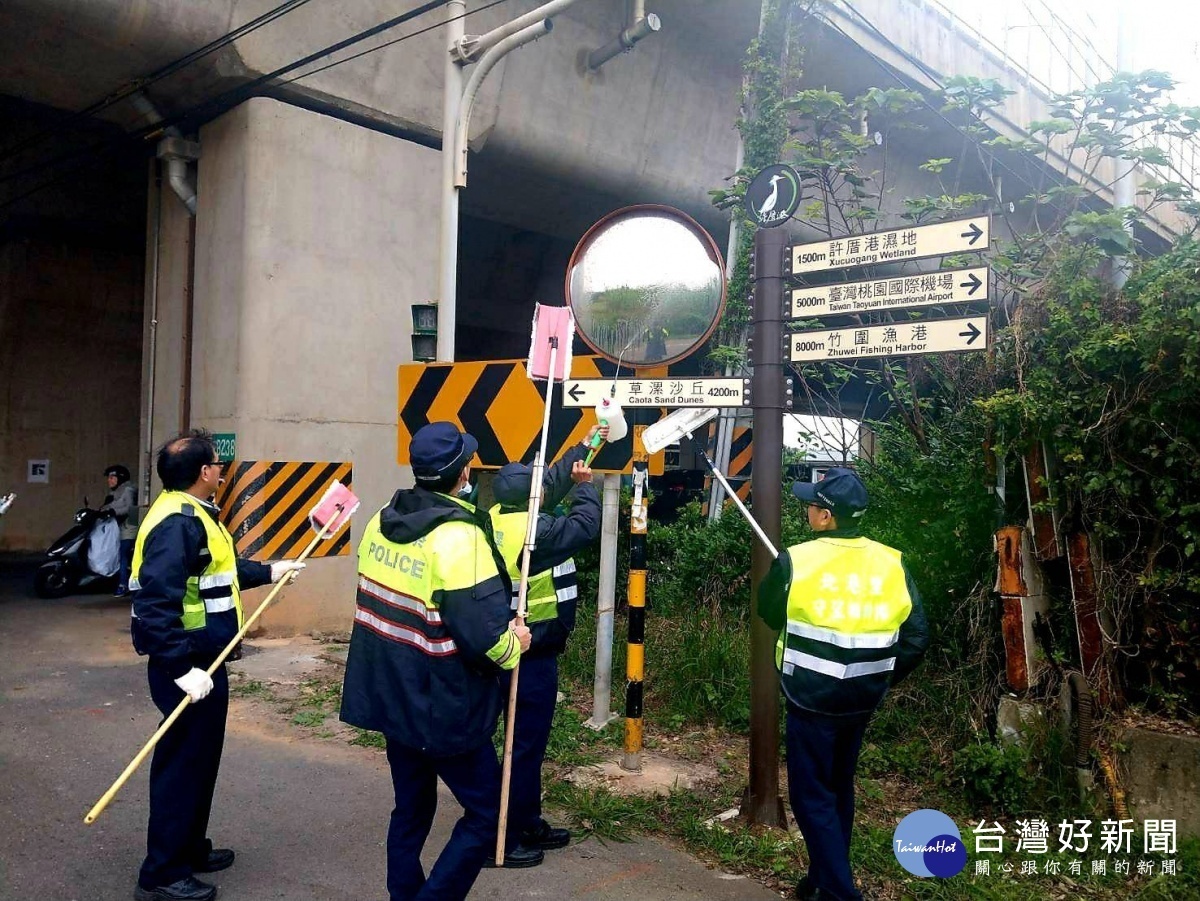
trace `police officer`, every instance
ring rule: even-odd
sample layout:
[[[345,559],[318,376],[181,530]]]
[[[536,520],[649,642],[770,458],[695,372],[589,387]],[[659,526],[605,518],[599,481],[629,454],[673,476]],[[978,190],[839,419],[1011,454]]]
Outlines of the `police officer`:
[[[501,769],[492,742],[502,703],[497,675],[514,667],[531,640],[528,628],[509,626],[510,581],[491,535],[490,519],[459,496],[469,485],[470,464],[479,444],[447,421],[422,426],[411,439],[410,458],[417,487],[400,490],[367,524],[359,548],[357,603],[343,690],[341,718],[351,725],[384,733],[396,802],[387,834],[387,887],[391,901],[458,901],[466,897],[497,837]],[[427,878],[419,858],[435,815],[439,776],[465,811]],[[525,851],[521,865],[541,863],[542,851]]]
[[[558,660],[575,625],[578,588],[573,556],[599,537],[601,514],[600,500],[591,482],[592,472],[584,463],[591,440],[598,432],[607,440],[607,427],[596,426],[583,443],[568,450],[544,475],[542,509],[552,511],[570,491],[573,502],[568,514],[557,516],[542,511],[538,517],[535,548],[530,561],[527,594],[527,623],[533,635],[530,650],[522,656],[517,693],[509,809],[509,831],[505,867],[514,865],[509,856],[521,857],[523,849],[553,850],[569,844],[569,830],[551,827],[541,816],[541,772],[558,693]],[[492,486],[497,503],[490,511],[496,539],[513,586],[512,610],[517,610],[521,559],[528,526],[528,506],[533,471],[525,464],[511,463],[500,470]],[[507,697],[509,676],[501,679]]]
[[[787,763],[790,803],[808,850],[811,869],[796,889],[796,897],[813,901],[861,901],[850,871],[849,852],[854,812],[854,775],[863,736],[872,715],[890,686],[899,682],[919,663],[928,645],[926,618],[916,589],[898,551],[859,535],[859,521],[870,500],[865,485],[851,469],[832,467],[820,483],[793,483],[791,492],[806,505],[808,522],[818,538],[789,548],[776,559],[759,589],[759,614],[771,628],[781,630],[775,655],[787,706]]]
[[[134,892],[137,901],[212,901],[217,889],[193,876],[231,867],[236,856],[231,849],[214,849],[206,833],[222,750],[228,705],[228,683],[224,664],[210,678],[206,670],[244,623],[241,590],[273,582],[305,564],[282,560],[270,566],[237,558],[232,537],[220,521],[211,500],[220,482],[221,470],[211,438],[205,431],[194,430],[169,441],[158,451],[156,467],[164,489],[148,511],[135,542],[129,588],[134,593],[131,626],[133,644],[139,654],[150,656],[147,671],[152,700],[165,717],[187,696],[191,703],[155,748],[150,775],[150,808],[146,857]]]

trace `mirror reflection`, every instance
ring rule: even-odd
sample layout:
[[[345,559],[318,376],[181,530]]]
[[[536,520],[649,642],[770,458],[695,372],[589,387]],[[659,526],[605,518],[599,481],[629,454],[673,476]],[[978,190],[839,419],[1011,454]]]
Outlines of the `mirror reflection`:
[[[575,253],[567,281],[568,302],[573,308],[578,332],[594,350],[631,367],[654,366],[681,359],[705,341],[723,310],[724,276],[720,258],[707,233],[686,218],[661,209],[634,209],[609,219],[591,232]]]

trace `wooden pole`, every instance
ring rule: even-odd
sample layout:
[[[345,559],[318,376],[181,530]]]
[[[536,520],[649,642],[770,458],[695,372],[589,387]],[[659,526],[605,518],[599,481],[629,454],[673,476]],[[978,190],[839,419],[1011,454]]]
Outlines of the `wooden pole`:
[[[539,451],[534,462],[525,541],[521,563],[516,624],[524,627],[527,610],[527,597],[530,560],[536,544],[536,531],[542,496],[542,484],[547,448],[555,370],[558,352],[558,338],[552,337],[544,415]],[[509,801],[511,786],[511,771],[520,662],[519,658],[511,673],[506,720],[499,819],[495,859],[495,866],[503,867],[504,862]]]

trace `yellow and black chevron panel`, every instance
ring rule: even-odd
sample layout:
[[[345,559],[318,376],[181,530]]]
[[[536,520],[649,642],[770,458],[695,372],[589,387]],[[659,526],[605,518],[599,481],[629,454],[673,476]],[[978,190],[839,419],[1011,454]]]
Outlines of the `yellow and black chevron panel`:
[[[727,477],[739,498],[746,504],[750,501],[753,444],[752,443],[752,427],[734,425],[730,453],[730,461]]]
[[[308,520],[309,513],[335,478],[348,488],[352,486],[352,464],[348,462],[233,461],[224,469],[224,483],[216,496],[223,522],[233,536],[239,556],[260,561],[294,557],[302,552],[314,535]],[[312,552],[313,557],[347,555],[350,547],[350,528],[343,528],[333,540],[322,541]]]
[[[443,364],[401,364],[398,370],[398,436],[397,463],[409,466],[408,452],[413,433],[431,421],[448,421],[474,436],[480,445],[475,464],[480,469],[497,469],[510,462],[531,462],[538,449],[543,416],[546,382],[530,380],[526,372],[524,359]],[[582,441],[595,421],[594,411],[576,408],[563,408],[557,397],[551,412],[547,451],[550,462],[573,444]],[[592,467],[599,472],[632,472],[632,438],[603,446]],[[571,378],[599,378],[613,375],[614,365],[596,356],[573,356]],[[663,453],[650,456],[650,474],[662,475]],[[665,369],[644,371],[647,376],[665,374]],[[556,384],[555,391],[560,396],[563,387]]]

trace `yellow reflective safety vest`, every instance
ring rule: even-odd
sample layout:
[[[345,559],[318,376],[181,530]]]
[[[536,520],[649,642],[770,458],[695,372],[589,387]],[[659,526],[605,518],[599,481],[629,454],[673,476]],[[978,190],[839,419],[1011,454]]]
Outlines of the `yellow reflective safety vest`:
[[[569,559],[548,570],[530,574],[527,591],[527,623],[533,633],[532,653],[559,653],[564,647],[575,620],[573,607],[578,597],[577,571],[574,559]],[[490,511],[496,543],[506,565],[513,585],[512,611],[518,610],[521,561],[529,520],[529,512],[522,510],[503,512],[501,505],[495,505]],[[548,628],[563,619],[560,629]],[[572,609],[560,611],[560,605],[572,605]]]
[[[205,630],[208,613],[219,613],[235,610],[239,629],[245,621],[237,575],[237,558],[234,540],[224,525],[215,519],[195,497],[183,491],[163,491],[151,506],[139,529],[134,549],[129,586],[130,591],[139,591],[145,543],[156,527],[171,515],[180,514],[197,517],[205,529],[207,549],[210,559],[200,575],[189,576],[183,601],[182,628],[186,631]]]
[[[384,637],[418,649],[429,656],[440,657],[458,654],[458,649],[441,617],[437,596],[447,590],[471,588],[478,573],[496,573],[496,567],[485,542],[478,540],[478,527],[466,522],[446,522],[412,544],[396,544],[385,539],[380,530],[380,516],[378,512],[367,525],[358,550],[358,599],[355,621]],[[513,641],[506,639],[488,651],[489,659],[503,668],[511,668],[519,654],[512,654]],[[459,550],[470,546],[465,560]]]
[[[528,511],[501,512],[501,505],[495,505],[490,511],[496,543],[508,569],[509,576],[513,583],[512,610],[517,610],[521,559],[529,521]],[[528,582],[527,595],[528,623],[550,620],[556,616],[557,597],[555,592],[552,571],[544,571],[540,573],[530,573]]]
[[[843,538],[825,537],[788,548],[792,572],[786,612],[786,627],[781,631],[776,648],[776,664],[781,673],[784,692],[790,702],[803,709],[820,713],[843,714],[870,712],[881,701],[891,683],[900,629],[913,608],[899,551],[863,537]]]
[[[398,492],[399,501],[410,503],[415,516],[440,517],[430,529],[404,544],[386,537],[381,520],[385,511],[402,520],[408,511],[394,505],[375,514],[366,525],[358,550],[358,581],[353,630],[343,689],[341,719],[353,725],[383,733],[391,740],[432,753],[458,754],[491,739],[502,700],[496,677],[499,670],[512,670],[520,658],[520,646],[507,621],[509,586],[498,565],[499,558],[473,507],[455,498],[416,489]]]

